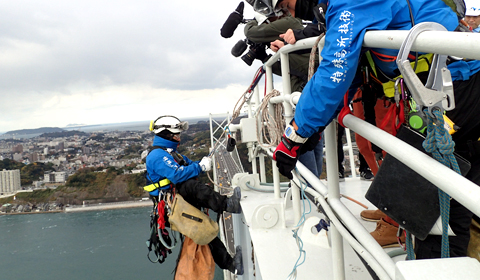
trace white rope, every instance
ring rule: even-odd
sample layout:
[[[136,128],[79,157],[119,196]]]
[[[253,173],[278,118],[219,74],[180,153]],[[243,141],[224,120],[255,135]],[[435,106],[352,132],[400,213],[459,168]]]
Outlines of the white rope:
[[[275,104],[270,106],[274,106],[274,115],[272,116],[269,112],[268,108],[269,104],[269,100],[273,97],[281,95],[279,91],[274,89],[274,90],[265,96],[256,113],[256,117],[257,121],[261,124],[259,129],[257,129],[257,140],[260,146],[268,148],[269,147],[276,147],[280,143],[284,128],[283,125],[284,121],[283,112],[283,104]]]
[[[231,122],[237,118],[239,116],[244,104],[250,99],[253,92],[252,86],[257,78],[262,68],[262,65],[256,72],[251,84],[249,86],[246,90],[240,97],[234,107],[232,117],[230,121],[227,125],[227,128],[231,123]],[[209,173],[210,172],[206,172],[209,180],[213,184],[219,188],[226,189],[231,189],[231,187],[224,187],[219,185],[214,182]],[[217,141],[212,149],[212,151],[209,157],[212,157],[217,146],[219,142],[220,141]],[[226,131],[225,128],[222,133],[218,139],[221,139],[224,135]]]

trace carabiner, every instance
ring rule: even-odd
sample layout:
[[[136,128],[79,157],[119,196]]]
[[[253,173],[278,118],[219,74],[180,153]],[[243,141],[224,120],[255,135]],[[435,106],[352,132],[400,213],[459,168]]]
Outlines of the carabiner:
[[[400,81],[402,79],[398,79],[395,81],[394,90],[395,90],[394,93],[394,99],[397,107],[399,107],[399,103],[401,98],[400,95],[399,87]]]

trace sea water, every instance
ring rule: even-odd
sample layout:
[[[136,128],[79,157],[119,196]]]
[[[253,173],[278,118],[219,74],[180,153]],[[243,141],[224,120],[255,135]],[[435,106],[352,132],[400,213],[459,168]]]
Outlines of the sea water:
[[[146,241],[149,237],[149,224],[151,207],[135,208],[89,212],[12,215],[6,215],[0,216],[0,279],[47,279],[51,280],[60,279],[76,280],[111,279],[119,280],[126,279],[130,280],[141,279],[172,279],[179,248],[174,248],[163,264],[151,263],[147,258],[147,250]],[[224,279],[222,271],[217,265],[215,275],[216,280]],[[156,258],[152,251],[151,257]]]

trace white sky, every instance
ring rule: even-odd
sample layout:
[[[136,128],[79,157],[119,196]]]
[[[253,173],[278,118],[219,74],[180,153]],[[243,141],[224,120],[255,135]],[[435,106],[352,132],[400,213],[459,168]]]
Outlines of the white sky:
[[[206,116],[210,113],[231,113],[236,102],[251,81],[260,62],[256,61],[250,68],[242,60],[231,55],[230,50],[237,41],[244,38],[243,25],[239,26],[232,38],[225,39],[220,36],[220,29],[228,16],[237,6],[240,1],[214,0],[203,1],[193,0],[94,0],[16,0],[0,2],[0,131],[45,127],[64,127],[70,124],[96,124],[150,120],[164,114],[172,114],[182,117]],[[252,7],[245,3],[245,18],[252,18]]]

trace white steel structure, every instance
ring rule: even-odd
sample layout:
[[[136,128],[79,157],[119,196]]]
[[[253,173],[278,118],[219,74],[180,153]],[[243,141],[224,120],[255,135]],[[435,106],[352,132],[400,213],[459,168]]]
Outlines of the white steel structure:
[[[375,223],[360,220],[359,214],[363,207],[341,198],[343,194],[356,199],[371,209],[376,209],[364,196],[371,182],[361,181],[356,175],[339,183],[336,151],[335,126],[329,125],[325,131],[326,164],[328,181],[319,180],[300,163],[296,163],[298,172],[313,188],[305,188],[298,176],[289,182],[280,183],[278,169],[272,160],[273,182],[266,182],[265,169],[266,158],[272,158],[272,148],[263,148],[258,141],[247,138],[247,144],[254,174],[236,173],[231,180],[231,187],[242,187],[242,214],[233,214],[235,245],[242,245],[245,274],[236,279],[263,279],[267,280],[288,279],[392,279],[402,280],[425,279],[480,279],[480,264],[475,259],[467,258],[422,260],[405,261],[405,255],[391,256],[395,251],[381,248],[369,233],[375,229]],[[476,214],[480,216],[480,187],[438,162],[391,135],[351,115],[344,117],[344,125],[372,142],[414,170]],[[439,31],[420,32],[410,48],[414,51],[443,54],[472,59],[480,59],[480,34]],[[317,38],[309,38],[283,48],[264,65],[267,81],[266,92],[273,91],[272,66],[280,57],[282,64],[282,94],[269,100],[269,108],[276,103],[283,103],[286,122],[290,121],[300,93],[291,93],[288,60],[288,53],[299,49],[312,48]],[[363,46],[399,49],[410,31],[368,31]],[[248,118],[237,126],[230,126],[231,131],[238,129],[248,137],[265,124],[255,121],[254,116],[259,113],[261,97],[257,88],[246,104]],[[329,231],[316,232],[311,230],[320,220],[326,218],[330,221]],[[300,200],[300,189],[302,185],[325,214],[316,211],[317,206],[307,200]],[[234,279],[233,275],[226,275],[225,279]],[[319,52],[323,42],[319,42]]]

